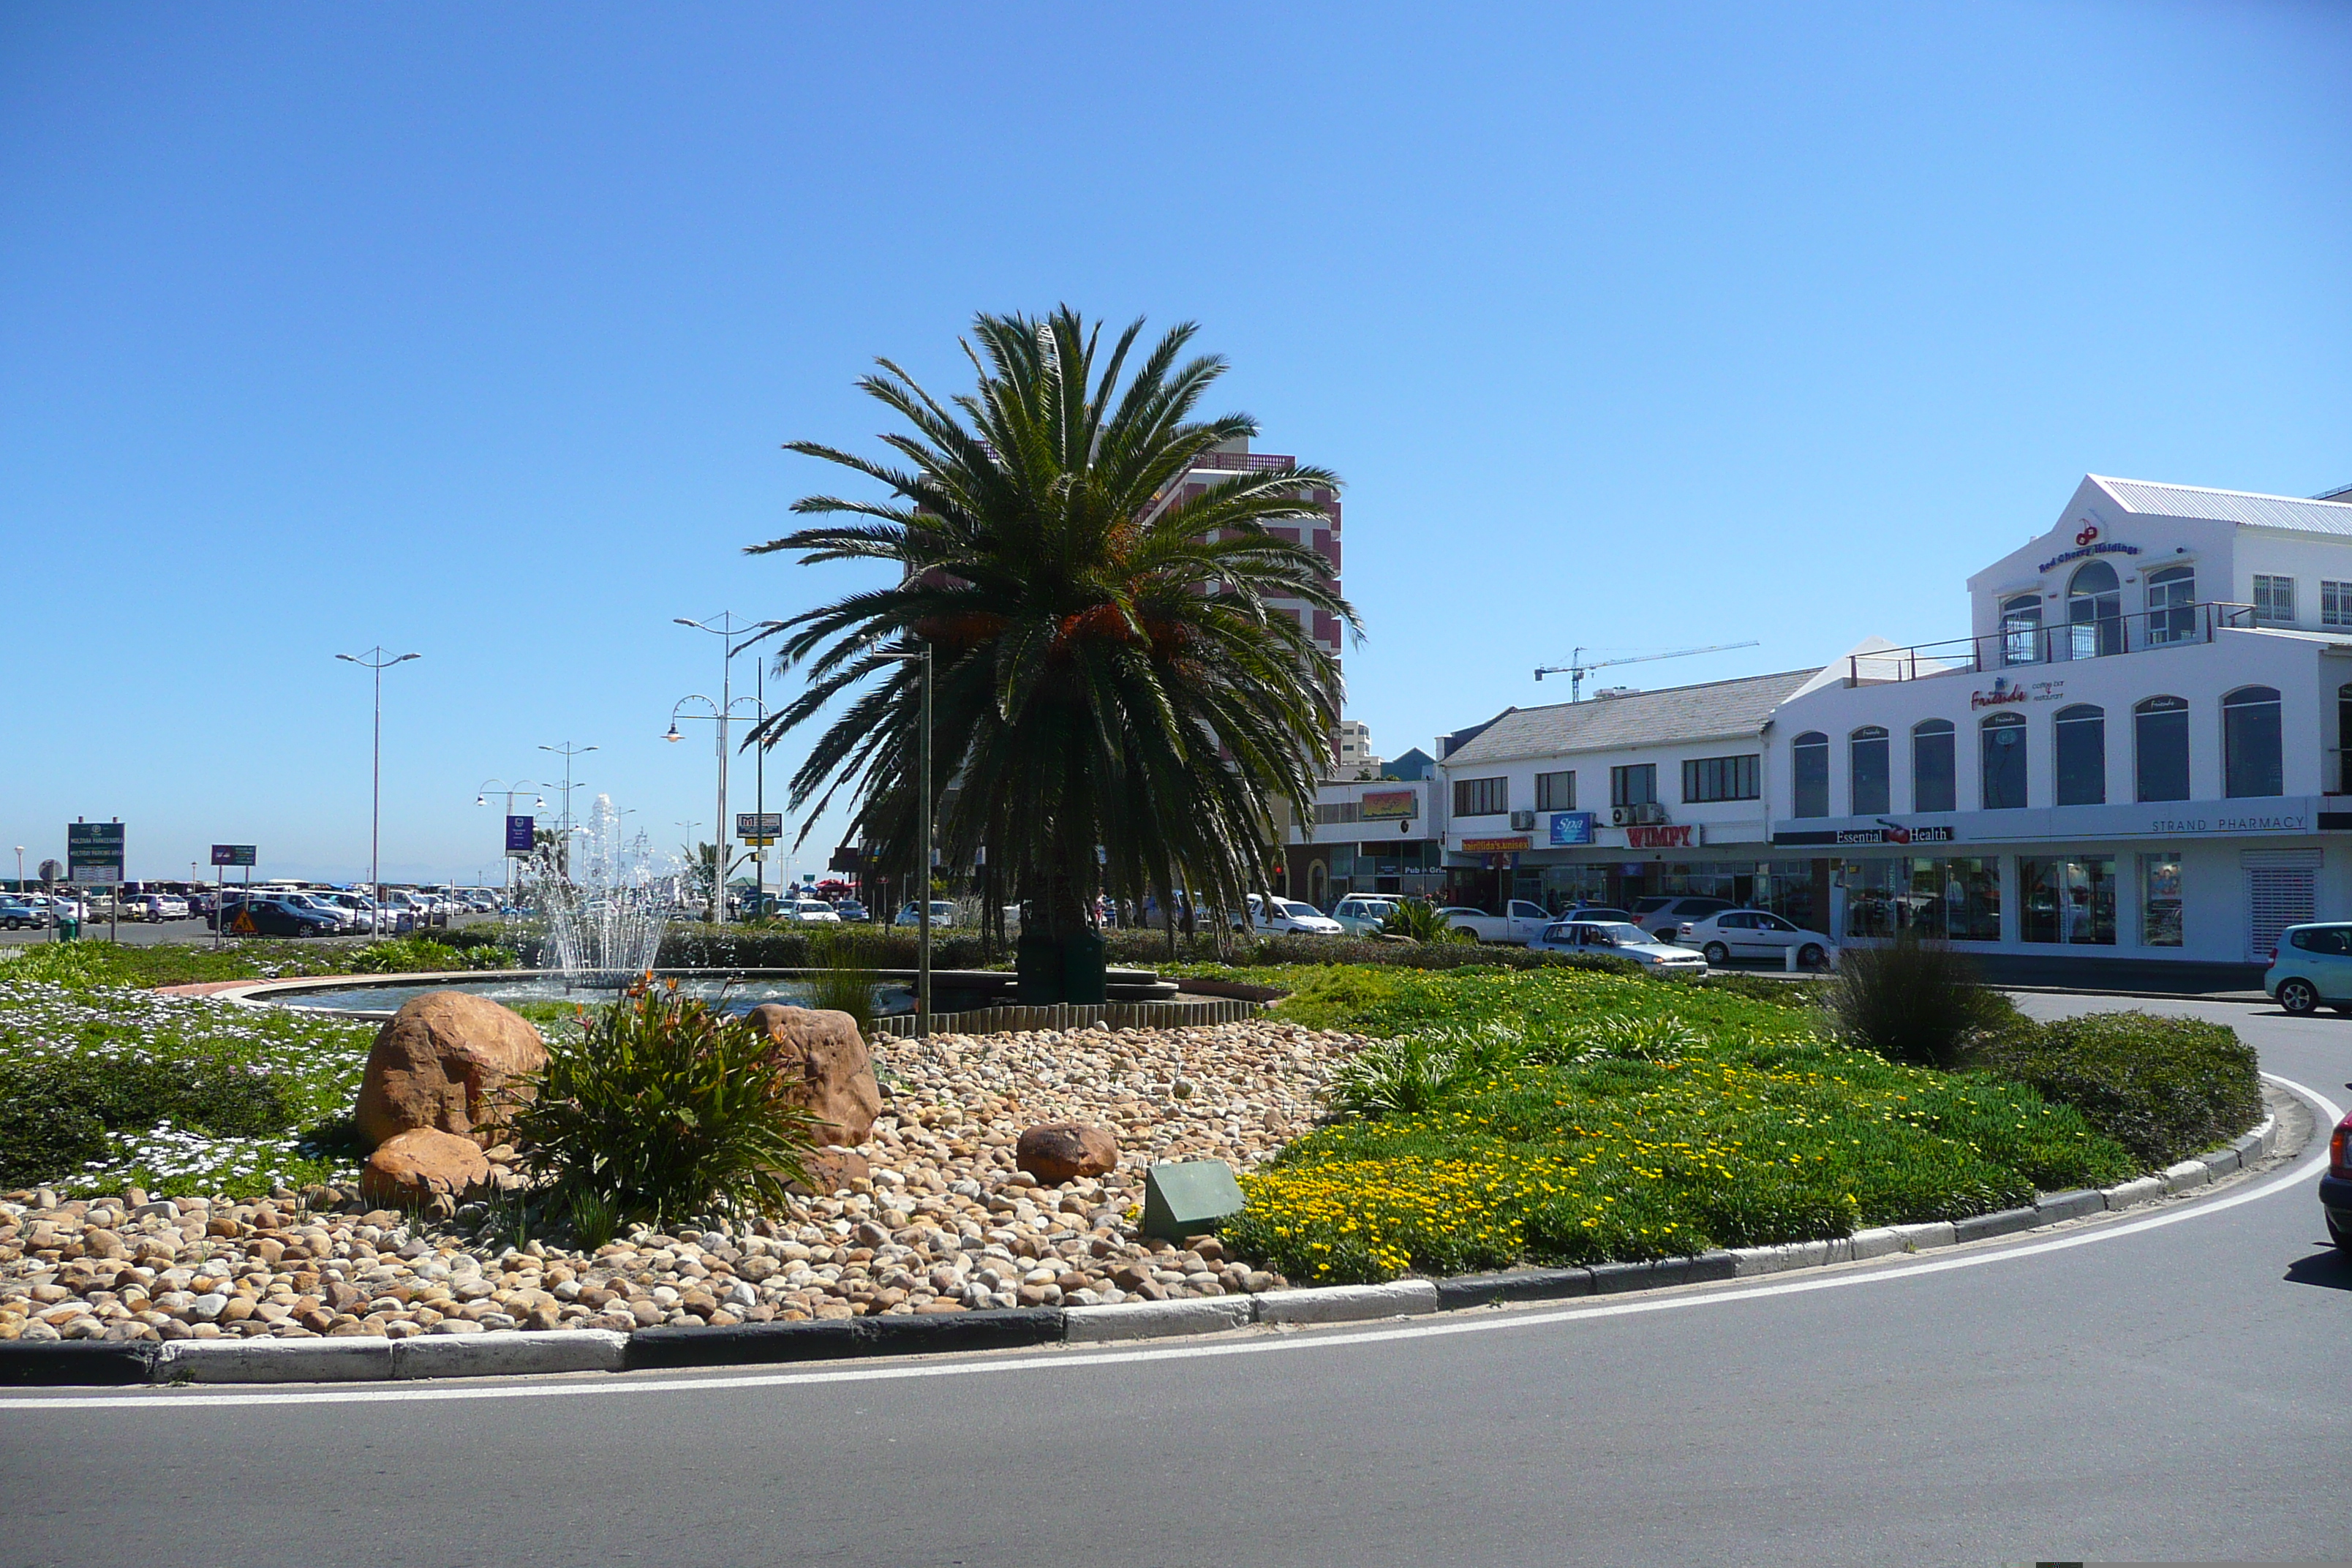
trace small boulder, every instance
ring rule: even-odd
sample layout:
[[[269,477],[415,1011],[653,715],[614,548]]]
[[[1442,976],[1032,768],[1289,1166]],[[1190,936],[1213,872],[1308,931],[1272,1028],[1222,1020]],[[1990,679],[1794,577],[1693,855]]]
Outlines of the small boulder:
[[[825,1197],[840,1192],[859,1189],[861,1184],[870,1184],[871,1166],[866,1156],[848,1149],[832,1148],[811,1151],[803,1154],[801,1162],[809,1177],[809,1184],[788,1183],[791,1190]]]
[[[361,1176],[361,1191],[373,1202],[414,1208],[443,1197],[454,1199],[488,1181],[489,1166],[480,1149],[470,1139],[433,1128],[418,1128],[399,1132],[380,1145],[370,1156]]]
[[[528,1020],[496,1002],[468,993],[446,990],[429,993],[404,1005],[379,1033],[370,1053],[354,1113],[359,1133],[372,1144],[381,1144],[410,1130],[433,1129],[489,1146],[502,1142],[502,1099],[513,1079],[539,1070],[548,1058],[543,1040]]]
[[[1104,1175],[1116,1169],[1120,1153],[1113,1134],[1102,1129],[1073,1122],[1032,1127],[1020,1134],[1015,1152],[1016,1165],[1044,1183],[1057,1184],[1079,1178]]]
[[[790,1097],[819,1121],[814,1131],[817,1142],[854,1146],[866,1142],[880,1109],[881,1098],[869,1051],[854,1018],[843,1012],[766,1004],[752,1009],[746,1017],[751,1026],[766,1034],[792,1068],[787,1075],[796,1085]]]

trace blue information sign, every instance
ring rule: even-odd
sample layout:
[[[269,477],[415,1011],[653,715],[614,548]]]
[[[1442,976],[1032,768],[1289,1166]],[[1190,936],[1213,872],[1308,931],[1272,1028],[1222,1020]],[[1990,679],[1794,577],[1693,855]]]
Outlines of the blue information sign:
[[[1549,825],[1549,842],[1551,847],[1588,845],[1593,843],[1594,813],[1580,810],[1551,813]]]
[[[510,856],[530,854],[535,847],[535,817],[528,815],[508,815],[506,818],[506,853]]]

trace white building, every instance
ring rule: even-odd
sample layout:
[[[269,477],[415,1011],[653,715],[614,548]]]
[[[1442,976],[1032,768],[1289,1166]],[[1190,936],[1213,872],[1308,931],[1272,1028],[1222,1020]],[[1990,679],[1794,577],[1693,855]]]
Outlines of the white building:
[[[1381,775],[1382,759],[1373,752],[1369,725],[1360,721],[1342,719],[1335,728],[1333,766],[1328,776],[1333,780],[1350,781],[1364,777],[1377,778]]]
[[[1827,856],[1836,934],[1867,939],[1908,927],[1990,953],[2242,963],[2265,960],[2283,925],[2352,912],[2352,791],[2344,748],[2352,703],[2352,504],[2091,477],[2047,532],[1970,578],[1972,636],[1950,643],[1903,647],[1874,639],[1789,694],[1771,720],[1765,771],[1774,856]]]
[[[1288,894],[1327,908],[1349,892],[1383,892],[1435,896],[1444,889],[1444,796],[1440,780],[1424,777],[1412,780],[1331,782],[1318,787],[1312,824],[1293,824],[1286,834]]]
[[[1448,816],[1444,840],[1452,899],[1499,910],[1505,897],[1532,900],[1556,910],[1581,901],[1627,907],[1641,897],[1668,893],[1710,894],[1775,909],[1802,922],[1825,907],[1827,871],[1812,856],[1777,856],[1771,847],[1765,732],[1778,706],[1818,676],[1809,669],[1505,711],[1450,751],[1441,762]]]

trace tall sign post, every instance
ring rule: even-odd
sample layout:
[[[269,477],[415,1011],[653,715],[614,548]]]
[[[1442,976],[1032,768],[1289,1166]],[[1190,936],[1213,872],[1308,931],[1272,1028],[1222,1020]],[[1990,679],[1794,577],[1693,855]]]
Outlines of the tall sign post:
[[[517,861],[528,861],[536,845],[535,816],[509,813],[505,816],[504,854],[507,867],[507,903],[510,910],[514,906]],[[502,919],[511,918],[511,914],[502,914]]]
[[[68,882],[116,889],[123,879],[124,856],[124,826],[118,821],[96,824],[79,822],[68,825]],[[110,942],[118,939],[119,902],[110,891]]]
[[[763,910],[765,902],[765,862],[767,849],[777,842],[782,831],[782,815],[755,811],[737,814],[735,820],[736,836],[740,842],[752,847],[752,857],[755,866],[755,906]]]
[[[221,871],[231,867],[246,868],[245,887],[249,903],[250,872],[257,858],[257,846],[214,844],[211,847],[210,862],[216,868],[215,923],[216,947],[224,941],[229,927],[225,897],[225,878]]]

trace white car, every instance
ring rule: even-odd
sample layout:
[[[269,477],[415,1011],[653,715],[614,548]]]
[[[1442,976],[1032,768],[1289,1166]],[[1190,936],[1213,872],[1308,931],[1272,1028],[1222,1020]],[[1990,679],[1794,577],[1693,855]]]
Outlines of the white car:
[[[1492,915],[1482,910],[1465,907],[1444,907],[1436,912],[1449,921],[1455,930],[1465,931],[1481,942],[1523,945],[1530,945],[1544,928],[1555,918],[1541,905],[1528,900],[1508,900],[1504,915]]]
[[[1247,895],[1248,926],[1253,931],[1339,936],[1345,933],[1340,922],[1303,902],[1278,898],[1272,900],[1270,909],[1257,893]],[[1242,929],[1242,922],[1236,918],[1233,929]]]
[[[816,899],[799,899],[780,906],[778,912],[781,918],[796,923],[838,925],[842,923],[839,912],[831,905]]]
[[[1688,947],[1658,942],[1632,922],[1567,921],[1549,924],[1527,944],[1533,951],[1595,952],[1631,960],[1657,973],[1702,974],[1707,972],[1709,960]]]
[[[955,905],[951,900],[935,900],[930,902],[929,922],[933,930],[953,926],[955,922]],[[893,922],[896,927],[915,928],[920,925],[920,914],[916,904],[910,900],[900,909]]]
[[[1681,924],[1676,938],[1677,943],[1701,951],[1710,963],[1722,968],[1737,959],[1769,960],[1775,967],[1784,965],[1790,950],[1795,949],[1798,967],[1811,971],[1835,967],[1838,948],[1832,940],[1823,933],[1801,928],[1779,915],[1754,909],[1732,909]]]
[[[1361,938],[1374,935],[1381,930],[1390,915],[1402,900],[1401,896],[1352,894],[1341,899],[1332,912],[1332,918],[1346,935]]]

